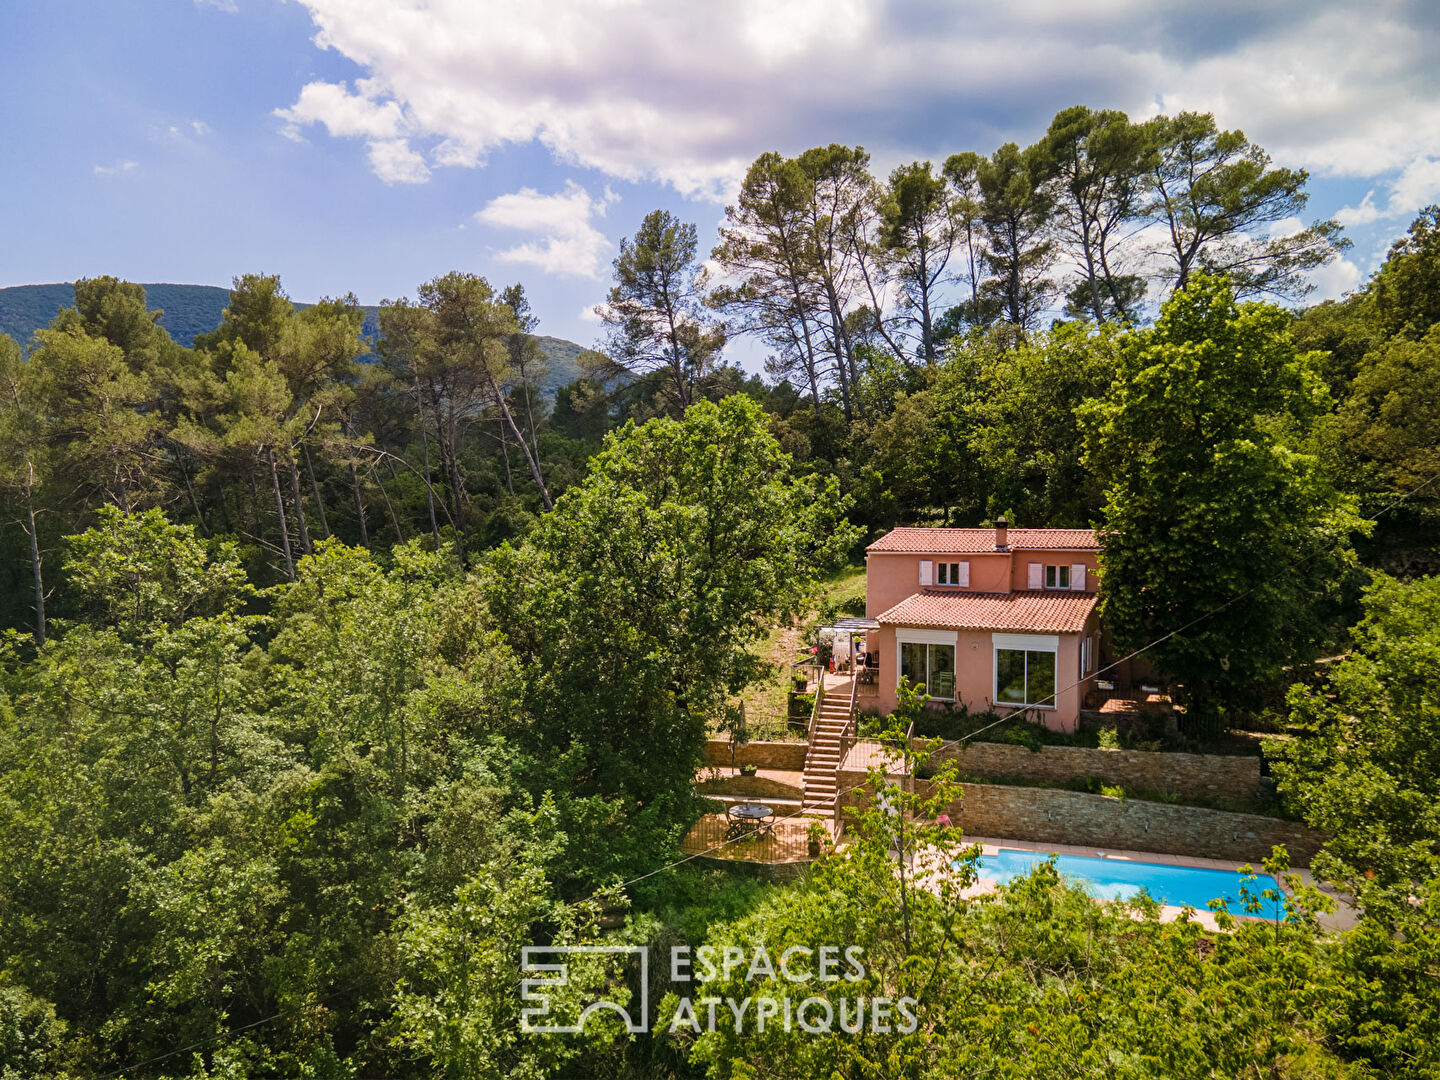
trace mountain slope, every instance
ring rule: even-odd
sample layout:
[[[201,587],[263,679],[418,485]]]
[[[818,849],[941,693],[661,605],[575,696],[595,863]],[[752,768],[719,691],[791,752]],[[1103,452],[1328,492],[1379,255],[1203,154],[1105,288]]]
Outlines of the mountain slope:
[[[229,289],[214,286],[162,283],[143,283],[149,309],[164,311],[159,322],[179,344],[189,347],[196,335],[212,331],[220,322],[229,298]],[[7,334],[27,348],[35,331],[46,328],[62,308],[74,306],[73,286],[69,283],[0,287],[0,333]],[[586,348],[568,340],[549,336],[539,336],[538,341],[547,358],[548,373],[540,382],[541,391],[548,394],[578,378],[581,373],[579,358]],[[378,334],[378,307],[364,305],[366,337]]]

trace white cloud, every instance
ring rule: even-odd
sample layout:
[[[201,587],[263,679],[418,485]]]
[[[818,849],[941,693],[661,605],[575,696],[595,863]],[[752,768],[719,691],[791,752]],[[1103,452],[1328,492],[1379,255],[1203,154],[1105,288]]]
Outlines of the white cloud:
[[[413,150],[405,136],[413,127],[399,103],[393,100],[379,100],[380,89],[374,80],[356,80],[354,93],[343,83],[311,82],[304,86],[294,106],[274,110],[274,115],[285,121],[280,134],[293,141],[304,143],[302,128],[321,122],[332,137],[363,137],[367,139],[370,163],[375,174],[386,184],[423,182],[429,178],[429,169],[422,155]]]
[[[238,12],[238,7],[235,0],[193,0],[197,6],[207,6],[212,7],[229,14],[234,14]]]
[[[1305,304],[1313,304],[1327,300],[1338,299],[1357,288],[1361,283],[1363,275],[1359,267],[1348,258],[1340,257],[1310,272],[1308,281],[1314,286],[1314,291],[1305,297]]]
[[[1368,225],[1373,223],[1386,215],[1386,210],[1378,206],[1374,200],[1375,193],[1373,189],[1364,196],[1359,206],[1347,206],[1340,209],[1335,215],[1340,224],[1347,228]]]
[[[377,139],[370,142],[368,155],[373,171],[385,184],[406,183],[421,183],[429,179],[429,170],[422,156],[412,150],[405,139]]]
[[[1334,175],[1377,176],[1409,167],[1440,142],[1440,91],[1431,75],[1440,23],[1409,5],[1360,6],[1327,0],[1257,10],[1248,0],[1216,0],[1204,9],[1131,0],[1076,6],[1052,0],[936,5],[917,0],[738,0],[732,4],[676,4],[667,0],[534,0],[522,6],[488,0],[301,0],[313,15],[318,46],[341,53],[368,73],[351,91],[343,84],[310,83],[293,106],[277,113],[296,129],[320,123],[335,137],[403,138],[433,166],[473,167],[500,145],[538,141],[562,161],[630,180],[655,178],[690,196],[724,198],[756,154],[838,140],[864,143],[881,165],[968,148],[988,150],[1006,139],[1035,139],[1057,109],[1078,101],[1144,114],[1184,108],[1214,111],[1223,125],[1241,127],[1283,162]]]
[[[208,135],[212,130],[210,126],[203,121],[197,120],[190,121],[190,126],[194,134],[201,137]]]
[[[139,169],[138,163],[132,160],[120,160],[109,166],[96,164],[92,169],[95,176],[106,178],[118,177],[132,174]]]
[[[474,215],[476,221],[488,226],[536,234],[536,239],[502,251],[498,256],[503,261],[534,264],[548,273],[600,278],[603,258],[612,245],[591,222],[592,217],[604,215],[609,204],[618,198],[608,187],[598,200],[573,181],[568,181],[563,192],[547,195],[529,187],[496,198]]]
[[[1348,226],[1369,224],[1379,220],[1406,219],[1413,217],[1418,210],[1440,200],[1440,160],[1427,157],[1420,157],[1411,162],[1389,185],[1388,197],[1383,208],[1376,202],[1374,189],[1368,192],[1358,207],[1345,207],[1336,215],[1342,224]]]

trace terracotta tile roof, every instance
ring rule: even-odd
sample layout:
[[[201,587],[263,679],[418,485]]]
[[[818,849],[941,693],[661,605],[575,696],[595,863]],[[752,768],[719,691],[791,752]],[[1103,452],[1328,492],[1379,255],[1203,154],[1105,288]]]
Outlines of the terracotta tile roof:
[[[942,590],[922,590],[877,616],[878,623],[908,626],[1017,632],[1081,633],[1098,599],[1097,594],[1077,591],[1020,591],[1009,593],[976,593]]]
[[[990,528],[954,528],[898,527],[867,546],[867,552],[957,554],[993,552],[995,531]],[[1048,529],[1012,528],[1007,531],[1009,548],[1013,551],[1036,550],[1099,550],[1099,544],[1093,529]]]

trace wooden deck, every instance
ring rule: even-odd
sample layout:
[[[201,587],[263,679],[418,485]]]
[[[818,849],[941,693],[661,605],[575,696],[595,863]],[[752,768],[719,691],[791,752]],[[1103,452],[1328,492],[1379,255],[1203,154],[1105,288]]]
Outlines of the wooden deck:
[[[797,817],[777,818],[770,832],[762,836],[727,842],[727,821],[724,814],[710,814],[701,818],[682,842],[682,850],[688,854],[704,854],[712,858],[743,862],[775,863],[809,861],[807,827],[813,819]]]

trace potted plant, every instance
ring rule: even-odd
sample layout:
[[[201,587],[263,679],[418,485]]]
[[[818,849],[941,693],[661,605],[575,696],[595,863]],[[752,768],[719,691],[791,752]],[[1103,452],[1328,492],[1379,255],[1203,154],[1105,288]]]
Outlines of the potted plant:
[[[757,775],[758,771],[758,764],[750,763],[739,765],[739,775],[747,777],[752,777]]]
[[[821,821],[812,820],[807,828],[806,833],[808,856],[812,858],[818,858],[821,854],[823,845],[829,838],[829,831]]]

